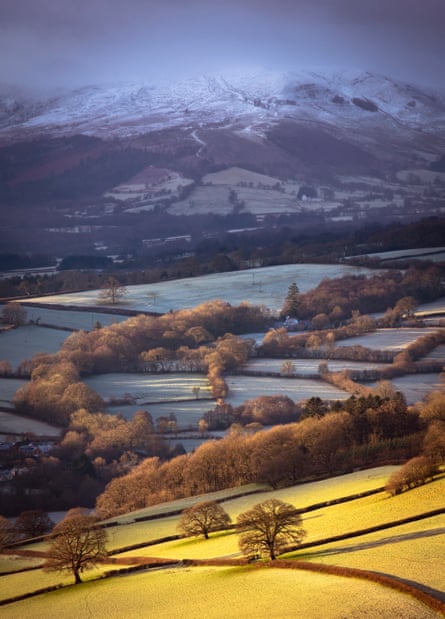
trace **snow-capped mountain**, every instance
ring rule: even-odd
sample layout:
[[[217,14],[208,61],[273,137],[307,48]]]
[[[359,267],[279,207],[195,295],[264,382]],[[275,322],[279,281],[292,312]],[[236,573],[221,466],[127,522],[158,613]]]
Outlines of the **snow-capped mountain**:
[[[91,86],[38,97],[0,86],[0,204],[3,218],[0,239],[6,247],[44,252],[58,240],[58,251],[79,253],[80,238],[85,252],[95,252],[96,245],[123,252],[122,238],[136,240],[143,245],[172,235],[164,227],[163,216],[179,220],[173,234],[184,235],[188,217],[195,215],[198,228],[202,223],[201,216],[213,213],[227,217],[232,230],[245,225],[243,215],[260,224],[267,215],[291,217],[300,226],[302,221],[332,222],[414,218],[429,214],[443,214],[445,201],[445,95],[369,73],[316,71],[295,73],[241,71],[186,80],[178,83],[129,83]],[[23,233],[23,206],[27,207],[30,229]],[[213,235],[220,223],[205,220]]]
[[[359,123],[368,127],[379,125],[402,129],[421,129],[427,133],[445,130],[445,97],[436,93],[429,93],[419,88],[369,73],[277,73],[261,72],[207,76],[171,84],[128,83],[86,87],[45,98],[35,98],[6,95],[0,97],[0,135],[10,138],[41,133],[60,135],[80,133],[105,137],[117,136],[126,137],[161,129],[199,124],[222,123],[237,129],[246,128],[262,136],[265,127],[284,119],[320,122],[340,127],[346,127]]]

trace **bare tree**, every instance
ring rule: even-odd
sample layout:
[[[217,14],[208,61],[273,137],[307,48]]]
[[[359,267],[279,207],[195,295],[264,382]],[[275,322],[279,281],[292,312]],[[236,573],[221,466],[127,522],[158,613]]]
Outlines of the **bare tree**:
[[[182,532],[185,536],[197,536],[202,534],[206,540],[209,538],[209,533],[212,531],[220,530],[230,525],[231,519],[225,510],[215,501],[201,502],[183,511],[178,524],[178,530]]]
[[[293,361],[289,360],[285,360],[281,365],[280,370],[280,374],[283,376],[292,376],[295,374],[296,368],[295,364]]]
[[[126,295],[126,289],[115,277],[111,276],[106,279],[106,280],[102,286],[99,295],[99,302],[115,304],[119,301]]]
[[[106,557],[107,553],[105,548],[106,540],[106,530],[98,526],[97,519],[93,516],[74,511],[73,515],[69,515],[54,528],[47,560],[44,565],[45,569],[51,571],[72,571],[76,584],[81,582],[80,574],[86,567],[92,567]]]
[[[277,499],[269,499],[240,514],[237,520],[236,527],[240,533],[239,544],[241,551],[246,555],[255,557],[267,554],[272,561],[291,544],[300,544],[306,533],[301,526],[302,520],[300,512],[291,504],[283,502]]]

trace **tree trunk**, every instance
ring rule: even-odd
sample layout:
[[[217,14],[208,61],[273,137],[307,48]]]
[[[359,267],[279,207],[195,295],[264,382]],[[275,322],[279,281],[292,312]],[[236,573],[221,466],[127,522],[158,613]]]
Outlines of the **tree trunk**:
[[[75,584],[83,583],[80,577],[79,571],[76,569],[77,570],[73,570],[73,572],[75,580]]]

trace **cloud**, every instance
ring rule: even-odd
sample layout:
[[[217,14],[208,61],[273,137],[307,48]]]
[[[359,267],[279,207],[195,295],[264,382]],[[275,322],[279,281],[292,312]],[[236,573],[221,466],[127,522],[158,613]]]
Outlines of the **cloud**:
[[[445,20],[445,3],[441,0],[374,0],[370,2],[347,0],[228,0],[223,3],[204,0],[82,0],[2,0],[0,9],[0,81],[47,86],[62,84],[74,85],[114,79],[148,79],[168,77],[172,79],[234,65],[262,65],[272,68],[296,69],[327,64],[374,70],[408,79],[433,83],[440,81],[445,47],[443,32]]]

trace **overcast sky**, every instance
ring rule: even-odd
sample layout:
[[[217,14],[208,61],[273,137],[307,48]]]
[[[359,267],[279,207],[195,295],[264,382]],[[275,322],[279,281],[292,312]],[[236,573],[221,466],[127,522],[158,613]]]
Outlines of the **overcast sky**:
[[[234,67],[263,67],[268,69],[295,70],[329,66],[368,70],[445,90],[445,0],[105,0],[0,0],[0,82],[38,87],[75,86],[114,80],[139,79],[178,79],[204,73],[224,71]]]

